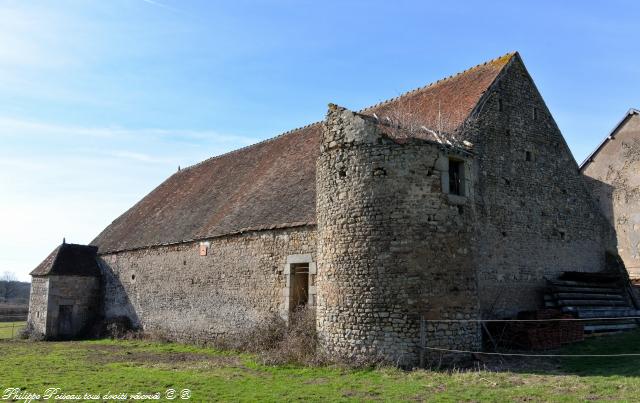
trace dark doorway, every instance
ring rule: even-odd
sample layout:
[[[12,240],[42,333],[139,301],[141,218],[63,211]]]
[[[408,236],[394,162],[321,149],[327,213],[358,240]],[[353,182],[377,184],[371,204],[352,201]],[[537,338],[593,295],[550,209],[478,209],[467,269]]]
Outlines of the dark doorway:
[[[58,322],[58,338],[69,338],[73,336],[73,326],[72,319],[73,305],[59,305]]]
[[[292,311],[298,309],[307,305],[309,296],[309,264],[307,263],[297,264],[291,266],[291,287],[290,310]]]

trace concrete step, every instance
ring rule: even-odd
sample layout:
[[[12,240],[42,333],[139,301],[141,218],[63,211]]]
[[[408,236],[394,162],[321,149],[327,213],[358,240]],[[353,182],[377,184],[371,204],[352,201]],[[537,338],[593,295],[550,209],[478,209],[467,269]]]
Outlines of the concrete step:
[[[565,313],[571,313],[576,314],[577,317],[586,319],[590,318],[611,317],[615,318],[622,317],[640,317],[640,311],[639,311],[626,307],[591,308],[563,307],[562,310]]]
[[[595,288],[600,289],[604,288],[615,289],[619,287],[616,284],[606,283],[594,283],[574,281],[562,280],[548,280],[548,283],[554,286],[572,287]]]
[[[623,301],[625,300],[623,296],[619,294],[589,293],[554,293],[554,297],[560,300],[564,299],[569,300],[575,300],[579,299],[581,300],[585,299],[600,300],[608,300]]]
[[[589,287],[567,286],[552,286],[550,288],[553,293],[561,293],[565,292],[570,293],[583,293],[581,292],[590,293],[599,293],[618,294],[622,294],[623,292],[620,288],[606,287]]]
[[[570,300],[565,299],[557,301],[558,305],[563,306],[587,307],[629,307],[629,303],[625,301],[603,300],[584,300],[574,299]]]
[[[635,324],[601,324],[593,325],[589,324],[584,326],[585,333],[593,333],[610,332],[631,330],[635,329],[639,326]]]

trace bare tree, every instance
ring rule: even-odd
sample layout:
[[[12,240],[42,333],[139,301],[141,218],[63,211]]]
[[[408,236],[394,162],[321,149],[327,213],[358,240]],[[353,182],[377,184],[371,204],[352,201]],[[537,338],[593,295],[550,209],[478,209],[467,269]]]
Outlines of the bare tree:
[[[477,124],[477,118],[473,116],[466,116],[458,111],[454,116],[451,112],[443,112],[440,101],[434,100],[428,103],[434,107],[426,112],[420,109],[419,103],[404,100],[400,100],[391,106],[384,109],[375,115],[379,122],[387,127],[393,138],[422,138],[432,140],[444,144],[468,147],[472,145],[467,139]]]
[[[11,298],[15,296],[18,288],[18,284],[16,276],[14,272],[5,271],[0,277],[0,301],[8,302]]]

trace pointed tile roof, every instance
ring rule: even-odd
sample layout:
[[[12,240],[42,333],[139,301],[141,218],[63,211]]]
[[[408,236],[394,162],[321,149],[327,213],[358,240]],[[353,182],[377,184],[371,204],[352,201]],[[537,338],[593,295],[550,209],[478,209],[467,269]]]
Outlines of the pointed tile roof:
[[[33,270],[29,275],[33,276],[62,275],[91,276],[100,276],[100,271],[96,261],[97,253],[97,247],[91,246],[63,243],[53,250],[48,257]]]
[[[315,123],[285,133],[274,138],[219,156],[211,158],[174,174],[111,224],[92,243],[103,253],[185,242],[252,230],[309,225],[315,223],[315,163],[319,153],[321,123]],[[362,110],[366,114],[375,114],[381,118],[399,110],[416,115],[427,125],[445,115],[449,129],[454,129],[461,124],[474,112],[483,96],[503,69],[518,53],[510,53],[457,74]]]

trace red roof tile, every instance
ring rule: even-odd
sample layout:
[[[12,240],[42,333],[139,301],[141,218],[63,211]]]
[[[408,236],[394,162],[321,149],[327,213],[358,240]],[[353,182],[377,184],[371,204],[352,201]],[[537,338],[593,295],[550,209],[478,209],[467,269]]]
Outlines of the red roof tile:
[[[209,159],[174,174],[105,229],[92,243],[102,253],[196,240],[255,229],[298,226],[315,223],[315,163],[319,154],[321,129],[319,122],[254,145]],[[399,112],[419,116],[421,124],[432,127],[439,121],[445,121],[447,130],[453,130],[466,120],[497,76],[514,54],[509,54],[448,78],[362,110],[366,114],[375,114],[380,118],[397,116]]]

